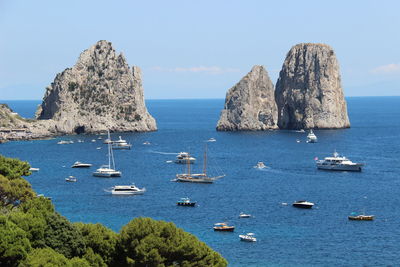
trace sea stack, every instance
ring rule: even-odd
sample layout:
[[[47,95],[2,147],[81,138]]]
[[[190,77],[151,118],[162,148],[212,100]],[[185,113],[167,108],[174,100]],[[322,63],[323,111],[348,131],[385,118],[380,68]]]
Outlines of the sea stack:
[[[253,130],[260,130],[277,129],[277,108],[274,97],[274,87],[265,68],[259,65],[257,65],[252,68],[250,72],[246,75],[233,87],[227,92],[226,96],[224,109],[221,112],[220,118],[217,125],[217,130],[222,131]]]
[[[129,67],[123,54],[116,54],[110,42],[102,40],[86,50],[82,52],[76,64],[71,68],[67,68],[61,73],[57,74],[53,82],[48,86],[42,103],[36,112],[38,120],[50,120],[48,124],[55,128],[49,130],[56,133],[94,133],[104,131],[108,129],[112,131],[152,131],[157,129],[155,120],[147,111],[144,101],[141,73],[139,67]]]
[[[338,61],[333,50],[330,46],[323,44],[302,43],[293,46],[287,55],[281,70],[276,87],[275,96],[278,108],[278,126],[282,129],[328,129],[349,128],[350,124],[347,112],[347,108],[341,84],[341,80]]]

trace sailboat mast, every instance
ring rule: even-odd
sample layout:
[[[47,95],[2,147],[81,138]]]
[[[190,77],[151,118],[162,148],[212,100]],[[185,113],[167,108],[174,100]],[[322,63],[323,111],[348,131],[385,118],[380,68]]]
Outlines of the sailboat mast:
[[[207,143],[205,146],[204,159],[204,161],[203,172],[205,176],[207,173]]]
[[[112,142],[108,142],[108,167],[111,168],[111,147],[110,143]],[[108,129],[108,140],[112,140],[110,138],[110,133]]]
[[[190,162],[190,153],[188,153],[187,159],[187,163],[188,175],[190,176],[191,175]]]

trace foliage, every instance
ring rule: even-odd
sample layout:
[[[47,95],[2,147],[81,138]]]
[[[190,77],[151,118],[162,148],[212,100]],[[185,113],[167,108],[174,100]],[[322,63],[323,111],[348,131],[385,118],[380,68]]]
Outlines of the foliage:
[[[32,247],[36,248],[40,248],[45,247],[44,233],[46,228],[46,220],[42,217],[36,217],[30,213],[26,213],[20,211],[16,212],[10,213],[9,220],[16,224],[18,227],[25,231],[26,235],[29,240]]]
[[[118,261],[117,265],[142,266],[148,265],[153,266],[227,266],[226,260],[218,253],[209,248],[206,244],[198,240],[195,236],[184,231],[178,228],[172,223],[162,221],[158,221],[148,218],[136,218],[123,227],[119,236],[117,254]]]
[[[25,258],[31,249],[30,243],[27,237],[25,232],[12,222],[8,220],[5,216],[0,216],[0,266],[17,266],[17,263]]]
[[[0,155],[0,175],[2,175],[11,180],[14,179],[20,178],[21,176],[25,176],[30,175],[29,167],[30,169],[29,163],[21,161],[17,159],[7,158],[3,156]]]
[[[77,228],[64,217],[59,214],[55,212],[46,216],[46,221],[47,223],[44,236],[46,245],[52,248],[56,251],[64,255],[68,258],[71,258],[75,256],[82,256],[86,250],[83,238],[81,233],[78,228]]]
[[[118,234],[100,224],[91,224],[75,223],[76,226],[80,231],[83,237],[85,244],[87,248],[91,248],[94,253],[101,255],[101,256],[105,263],[110,264],[113,257],[114,257]]]
[[[83,256],[83,258],[91,265],[89,266],[96,267],[106,267],[107,265],[103,260],[101,256],[98,254],[94,253],[92,248],[88,248]]]
[[[34,197],[34,193],[31,188],[30,184],[25,180],[21,178],[8,179],[8,178],[0,174],[0,204],[4,206],[11,205],[15,206],[22,202],[24,202]]]

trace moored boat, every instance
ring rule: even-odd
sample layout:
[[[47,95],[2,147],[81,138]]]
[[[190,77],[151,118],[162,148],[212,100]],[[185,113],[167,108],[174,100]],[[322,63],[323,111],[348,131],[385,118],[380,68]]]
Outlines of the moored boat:
[[[268,167],[264,164],[264,163],[260,161],[261,162],[258,162],[254,167],[254,168],[263,169]]]
[[[117,185],[111,188],[111,193],[114,195],[138,195],[143,194],[147,191],[146,190],[145,188],[138,188],[133,184],[131,185]]]
[[[29,171],[33,172],[37,172],[41,169],[39,168],[35,168],[31,167],[29,170]]]
[[[196,159],[197,158],[192,157],[188,152],[180,152],[176,157],[176,158],[174,162],[180,164],[187,164],[187,163],[191,164],[195,163]]]
[[[213,226],[214,231],[218,231],[233,232],[235,228],[234,226],[230,226],[225,223],[218,223],[214,224],[214,228]]]
[[[241,212],[239,215],[239,218],[248,218],[252,217],[252,215]]]
[[[84,163],[77,161],[70,167],[73,168],[88,168],[92,166],[92,164]]]
[[[311,209],[314,205],[314,203],[306,201],[307,200],[300,200],[295,202],[291,205],[298,208],[308,209]]]
[[[317,136],[314,133],[312,129],[310,129],[310,131],[308,135],[307,136],[307,141],[305,142],[310,143],[316,143],[318,140]]]
[[[316,165],[318,169],[326,170],[339,171],[352,171],[359,172],[361,171],[364,164],[360,163],[355,163],[343,156],[340,156],[335,150],[332,157],[325,157],[324,160],[316,160]]]
[[[186,197],[187,198],[182,198],[178,201],[177,202],[176,204],[179,206],[183,206],[194,207],[196,204],[196,202],[192,201],[188,198]]]
[[[248,234],[240,235],[239,236],[240,240],[242,241],[249,242],[256,242],[257,240],[254,233],[246,233]]]
[[[110,178],[111,177],[120,177],[122,173],[121,172],[116,170],[115,165],[114,157],[113,155],[113,151],[111,147],[111,144],[108,144],[108,165],[104,165],[102,166],[94,172],[93,171],[93,176],[100,177]],[[108,139],[110,139],[110,135],[108,131]]]
[[[358,214],[354,212],[349,216],[348,217],[349,220],[366,221],[370,221],[374,220],[374,215],[368,215],[360,214],[356,215]]]
[[[77,182],[77,178],[73,176],[70,176],[64,179],[66,180],[64,181],[69,182]]]

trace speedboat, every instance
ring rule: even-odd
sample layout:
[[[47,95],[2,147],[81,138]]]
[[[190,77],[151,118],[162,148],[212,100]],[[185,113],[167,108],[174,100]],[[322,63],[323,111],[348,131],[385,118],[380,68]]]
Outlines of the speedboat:
[[[216,139],[215,138],[212,138],[208,139],[208,142],[216,142]]]
[[[103,165],[99,168],[94,172],[93,171],[93,176],[100,177],[119,177],[121,176],[121,172],[116,170],[112,168],[111,169],[109,165]]]
[[[37,172],[41,169],[39,168],[35,168],[31,167],[29,170],[29,171],[33,172]]]
[[[264,164],[264,163],[260,161],[261,162],[256,163],[258,164],[254,166],[254,168],[263,169],[268,167]]]
[[[142,143],[144,144],[142,145],[148,145],[152,144],[148,141],[146,141]]]
[[[108,138],[104,140],[103,143],[106,144],[111,144],[114,142],[110,139]]]
[[[239,235],[239,237],[241,241],[250,242],[256,242],[257,240],[254,233],[248,233],[244,235]]]
[[[117,185],[113,187],[112,186],[111,193],[114,195],[134,195],[145,194],[143,193],[147,190],[145,188],[141,188],[141,189],[132,184],[133,185]]]
[[[79,143],[83,143],[84,141],[80,139],[79,138],[77,142]]]
[[[64,181],[69,182],[77,182],[77,178],[73,176],[70,176],[64,179],[66,180]]]
[[[307,143],[316,143],[318,139],[317,138],[317,137],[314,133],[312,129],[310,129],[310,131],[308,135],[307,136]]]
[[[75,168],[88,168],[92,166],[92,164],[84,163],[82,163],[78,161],[77,161],[70,167]]]
[[[185,164],[190,163],[188,164],[193,164],[196,160],[195,158],[190,156],[188,152],[180,152],[176,157],[175,163],[181,164]]]
[[[253,217],[249,214],[247,214],[242,212],[239,214],[239,218],[248,218]]]
[[[295,202],[291,205],[298,208],[311,209],[314,205],[314,203],[309,202],[305,200],[300,200]]]
[[[348,219],[350,220],[365,221],[370,221],[374,220],[374,215],[367,215],[361,214],[357,215],[357,214],[353,212],[349,217],[348,215]]]
[[[72,140],[68,141],[62,140],[56,143],[59,144],[70,144],[74,143]]]
[[[178,202],[177,200],[177,205],[180,206],[185,206],[194,207],[196,204],[197,203],[192,201],[188,198],[181,198]]]
[[[218,223],[214,224],[214,228],[213,226],[214,231],[220,231],[233,232],[235,228],[234,226],[229,226],[225,223]]]
[[[96,140],[94,139],[92,139],[91,142],[96,142]]]
[[[360,163],[355,163],[351,161],[347,158],[343,156],[339,156],[339,154],[335,151],[333,155],[333,157],[325,157],[324,160],[316,160],[316,164],[318,169],[328,170],[339,171],[356,171],[360,172],[361,171],[364,164]]]

